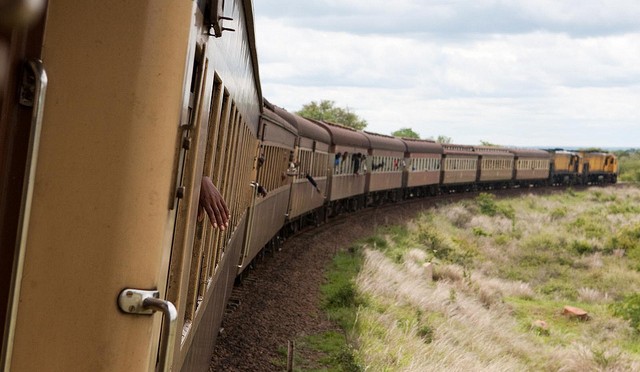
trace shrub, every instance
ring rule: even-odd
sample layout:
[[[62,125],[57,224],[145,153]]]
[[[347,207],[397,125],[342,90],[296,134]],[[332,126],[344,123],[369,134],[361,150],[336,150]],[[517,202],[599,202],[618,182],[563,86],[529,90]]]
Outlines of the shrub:
[[[619,316],[625,319],[630,321],[631,326],[638,332],[640,333],[640,294],[636,293],[627,296],[621,301],[615,303],[611,305],[614,315]]]
[[[567,214],[567,208],[564,206],[554,209],[551,213],[551,219],[553,220],[557,220],[562,218],[566,216]]]
[[[640,182],[640,152],[637,151],[633,152],[629,152],[620,154],[619,161],[620,178],[622,181],[633,182]]]
[[[490,236],[490,234],[480,227],[473,227],[472,230],[475,236],[481,236],[485,237]]]
[[[635,225],[629,226],[622,229],[614,236],[609,241],[607,245],[608,250],[613,251],[617,249],[623,249],[629,257],[635,260],[640,260],[640,223],[636,223]]]
[[[418,241],[432,251],[435,257],[439,259],[447,259],[451,251],[451,247],[447,245],[442,236],[434,229],[426,227],[428,228],[421,228],[418,235]]]
[[[497,214],[498,210],[495,200],[495,195],[486,193],[481,193],[476,197],[476,201],[480,209],[480,213],[490,216],[494,216]]]
[[[480,193],[476,198],[476,202],[480,210],[480,213],[493,217],[499,214],[504,216],[512,220],[515,218],[515,209],[511,205],[503,203],[498,203],[495,199],[495,195],[486,193]]]
[[[432,342],[434,338],[434,330],[428,325],[422,325],[418,330],[417,332],[419,337],[421,337],[426,344],[428,344]]]
[[[570,246],[573,251],[580,255],[590,254],[596,252],[598,248],[588,242],[583,240],[577,240],[572,242]]]

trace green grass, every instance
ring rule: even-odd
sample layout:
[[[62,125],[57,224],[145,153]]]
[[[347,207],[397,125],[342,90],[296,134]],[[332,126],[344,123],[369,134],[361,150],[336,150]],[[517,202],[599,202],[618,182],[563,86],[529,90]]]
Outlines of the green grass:
[[[336,257],[323,288],[325,309],[329,317],[343,326],[345,343],[353,346],[346,362],[350,367],[376,371],[461,369],[474,364],[480,370],[640,370],[640,297],[634,294],[640,291],[640,188],[623,188],[593,188],[586,191],[569,190],[545,197],[530,195],[512,199],[498,199],[489,193],[458,203],[442,205],[417,217],[406,225],[380,229],[376,235],[362,241]],[[580,321],[561,315],[564,305],[579,307],[589,312],[590,320]],[[543,333],[531,325],[536,320],[544,320],[549,326]],[[429,282],[424,263],[432,263],[434,280]]]
[[[358,294],[355,279],[362,264],[362,257],[361,242],[336,255],[326,271],[326,282],[321,286],[322,298],[322,306],[329,318],[341,327],[342,331],[329,331],[319,334],[310,335],[296,339],[296,352],[294,360],[295,371],[329,371],[358,372],[362,370],[356,355],[350,335],[353,331],[355,323],[357,308],[366,300]],[[374,237],[365,241],[373,245],[379,244],[384,247],[386,243]],[[280,353],[286,358],[286,346],[282,346]]]
[[[640,182],[640,151],[637,150],[618,152],[616,152],[619,160],[620,180],[627,182]]]

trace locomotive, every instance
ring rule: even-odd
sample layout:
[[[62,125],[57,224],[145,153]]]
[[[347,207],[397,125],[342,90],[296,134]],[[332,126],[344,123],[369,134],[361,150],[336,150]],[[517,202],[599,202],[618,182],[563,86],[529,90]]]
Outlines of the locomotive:
[[[9,23],[0,33],[8,57],[2,86],[0,126],[0,320],[3,329],[1,363],[5,371],[206,371],[235,277],[241,275],[264,247],[277,243],[281,237],[360,208],[416,197],[473,190],[553,184],[616,182],[618,161],[610,154],[439,144],[432,141],[404,139],[349,129],[338,124],[302,118],[262,99],[251,0],[137,1],[118,2],[54,0],[42,3],[44,11],[33,13],[31,27]],[[228,225],[215,227],[205,219],[198,218],[200,187],[206,177],[218,187],[230,210]],[[29,1],[12,0],[22,10]]]

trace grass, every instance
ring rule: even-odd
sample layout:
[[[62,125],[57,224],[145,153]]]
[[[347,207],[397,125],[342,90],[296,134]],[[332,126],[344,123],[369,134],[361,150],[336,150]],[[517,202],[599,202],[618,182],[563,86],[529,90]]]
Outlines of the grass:
[[[363,370],[356,356],[354,347],[355,343],[354,337],[357,312],[357,308],[367,300],[360,295],[355,283],[355,279],[362,265],[362,253],[361,246],[368,241],[374,245],[378,242],[375,237],[359,243],[336,255],[326,272],[326,283],[321,287],[322,297],[322,305],[329,318],[341,327],[341,331],[329,331],[319,334],[309,335],[296,339],[296,353],[294,357],[294,371],[331,371],[358,372]],[[280,352],[286,361],[287,349],[284,345]]]
[[[512,199],[499,199],[484,193],[474,200],[441,206],[420,216],[405,225],[380,230],[377,235],[359,243],[334,261],[333,269],[344,273],[332,273],[324,289],[326,310],[345,330],[345,339],[352,347],[348,364],[360,370],[391,371],[454,370],[503,371],[561,370],[565,371],[604,370],[640,370],[640,299],[636,293],[640,291],[640,189],[636,187],[619,188],[592,188],[584,192],[572,190],[545,197],[530,195]],[[561,315],[565,305],[582,308],[590,314],[587,322]],[[537,327],[541,320],[548,328]]]
[[[616,154],[619,159],[620,180],[627,182],[640,182],[640,151],[636,150],[629,150],[627,151],[617,152]]]

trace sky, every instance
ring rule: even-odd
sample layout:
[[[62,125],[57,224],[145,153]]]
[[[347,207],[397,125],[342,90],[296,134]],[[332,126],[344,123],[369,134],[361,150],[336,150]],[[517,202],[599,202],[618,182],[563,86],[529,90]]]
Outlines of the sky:
[[[508,146],[533,147],[640,147],[640,0],[434,0],[254,0],[258,57],[264,98],[292,112],[312,101],[333,100],[337,106],[350,109],[368,122],[367,131],[386,134],[402,128],[411,128],[423,138],[449,136],[455,144],[478,144],[482,141]]]

